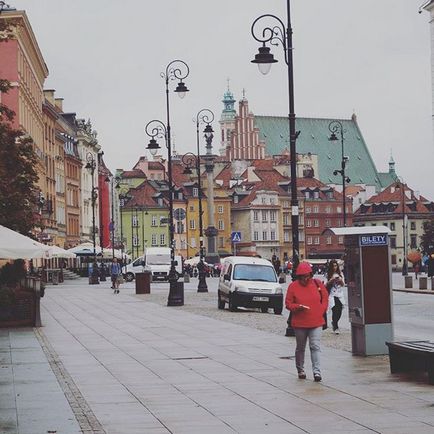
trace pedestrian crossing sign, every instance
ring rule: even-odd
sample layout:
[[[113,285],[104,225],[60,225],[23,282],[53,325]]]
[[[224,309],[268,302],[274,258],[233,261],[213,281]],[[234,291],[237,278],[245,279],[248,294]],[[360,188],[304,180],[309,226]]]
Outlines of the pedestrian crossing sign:
[[[232,232],[231,235],[231,240],[233,243],[240,242],[241,242],[241,232],[237,232],[239,231],[235,232]]]

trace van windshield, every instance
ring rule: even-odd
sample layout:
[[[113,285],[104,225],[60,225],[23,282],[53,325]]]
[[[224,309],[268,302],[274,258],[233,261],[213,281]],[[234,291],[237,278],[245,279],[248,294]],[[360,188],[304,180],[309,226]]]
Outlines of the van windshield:
[[[163,265],[170,264],[171,259],[170,258],[170,254],[163,254],[159,255],[147,255],[146,258],[146,264],[149,265]]]
[[[237,264],[234,269],[233,276],[233,280],[261,281],[270,282],[277,282],[276,274],[273,267],[265,265],[253,264]]]

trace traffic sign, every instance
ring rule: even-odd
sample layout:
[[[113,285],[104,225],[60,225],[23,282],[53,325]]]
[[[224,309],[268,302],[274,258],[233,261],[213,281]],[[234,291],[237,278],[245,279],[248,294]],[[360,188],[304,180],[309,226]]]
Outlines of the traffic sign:
[[[234,243],[241,242],[241,232],[237,231],[231,233],[231,241]]]

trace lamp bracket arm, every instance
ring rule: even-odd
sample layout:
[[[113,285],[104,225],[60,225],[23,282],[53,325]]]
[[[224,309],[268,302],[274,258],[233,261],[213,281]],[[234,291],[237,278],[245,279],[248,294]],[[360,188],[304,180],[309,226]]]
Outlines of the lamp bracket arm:
[[[181,60],[177,59],[170,62],[167,66],[165,72],[161,72],[160,75],[165,80],[167,84],[169,80],[174,80],[176,79],[181,81],[185,79],[189,74],[189,68],[187,64]]]
[[[281,46],[282,45],[284,52],[285,61],[288,66],[288,50],[293,48],[288,46],[286,37],[287,33],[286,27],[282,20],[278,17],[272,14],[264,14],[255,19],[255,20],[252,24],[251,29],[251,33],[254,39],[259,42],[265,45],[268,41],[271,45],[278,46],[280,42]],[[272,25],[268,25],[262,28],[262,30],[259,35],[255,28],[256,24],[261,20],[266,22],[267,18],[278,22],[278,24]]]
[[[209,124],[213,122],[214,120],[214,114],[211,110],[207,109],[202,109],[197,113],[196,120],[196,124],[198,127],[200,123],[204,123]]]
[[[162,121],[154,119],[154,120],[149,121],[145,127],[145,133],[150,137],[154,139],[157,138],[163,138],[167,139],[167,129],[165,125]]]

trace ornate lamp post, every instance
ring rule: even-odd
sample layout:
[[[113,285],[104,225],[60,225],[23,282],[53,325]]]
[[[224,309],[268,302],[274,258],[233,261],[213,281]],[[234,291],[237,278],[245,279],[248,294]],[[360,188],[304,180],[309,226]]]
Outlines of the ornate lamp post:
[[[407,237],[407,216],[405,210],[405,184],[398,177],[396,188],[401,189],[401,197],[402,215],[403,249],[403,256],[402,275],[407,277],[408,273],[407,249],[408,246]]]
[[[95,214],[95,204],[98,197],[97,189],[94,185],[94,175],[96,167],[96,161],[92,153],[88,153],[86,156],[87,163],[85,167],[86,169],[90,170],[91,176],[91,194],[92,216],[92,230],[93,252],[93,262],[92,273],[89,277],[89,284],[99,284],[99,277],[97,261],[96,254],[96,237]]]
[[[350,182],[350,178],[346,176],[345,172],[346,166],[347,161],[348,163],[348,157],[344,155],[344,131],[343,126],[341,122],[337,120],[332,120],[334,121],[330,122],[328,127],[331,134],[329,138],[330,141],[337,141],[339,140],[336,133],[340,134],[341,144],[341,170],[334,170],[333,174],[335,175],[340,174],[342,178],[343,212],[343,226],[346,227],[346,184]]]
[[[204,131],[205,137],[209,132],[210,127],[212,130],[210,124],[214,119],[214,115],[212,111],[208,109],[202,109],[197,113],[195,121],[196,125],[197,154],[189,153],[184,154],[182,158],[182,162],[186,167],[184,171],[185,174],[192,174],[191,168],[195,167],[198,180],[199,217],[199,226],[200,246],[199,250],[200,260],[198,265],[199,273],[198,292],[208,292],[208,287],[207,287],[204,261],[203,226],[203,216],[202,199],[203,195],[201,181],[200,165],[201,161],[200,158],[199,127],[202,122],[207,124]]]
[[[292,45],[292,32],[290,14],[290,0],[287,0],[287,18],[286,27],[282,20],[275,15],[265,14],[255,19],[251,27],[251,33],[254,39],[262,44],[254,58],[251,62],[257,64],[260,71],[264,75],[268,73],[272,64],[277,62],[270,50],[266,44],[275,45],[281,45],[284,52],[284,59],[287,66],[288,95],[289,111],[288,119],[289,123],[290,154],[291,158],[290,168],[291,178],[291,214],[292,236],[292,256],[293,270],[295,271],[299,262],[299,212],[297,192],[297,167],[296,140],[299,133],[295,129],[294,92],[294,87]],[[269,19],[277,23],[272,27],[266,25],[261,31],[257,32],[255,30],[257,23]]]
[[[121,262],[121,267],[122,269],[125,264],[125,268],[126,266],[125,262],[124,247],[123,226],[123,210],[127,201],[129,200],[129,198],[128,194],[124,193],[120,193],[119,196],[120,218],[120,226],[121,248],[121,253],[122,257]],[[115,188],[120,190],[120,186],[118,183]],[[125,274],[126,272],[126,268],[125,269]]]
[[[112,176],[111,178],[107,177],[105,178],[105,182],[110,183],[111,197],[111,218],[110,227],[109,227],[111,235],[112,253],[112,258],[114,258],[115,254],[114,250],[115,250],[115,230],[114,197],[114,191],[115,187],[117,189],[121,180],[121,178],[116,176],[116,177]]]

